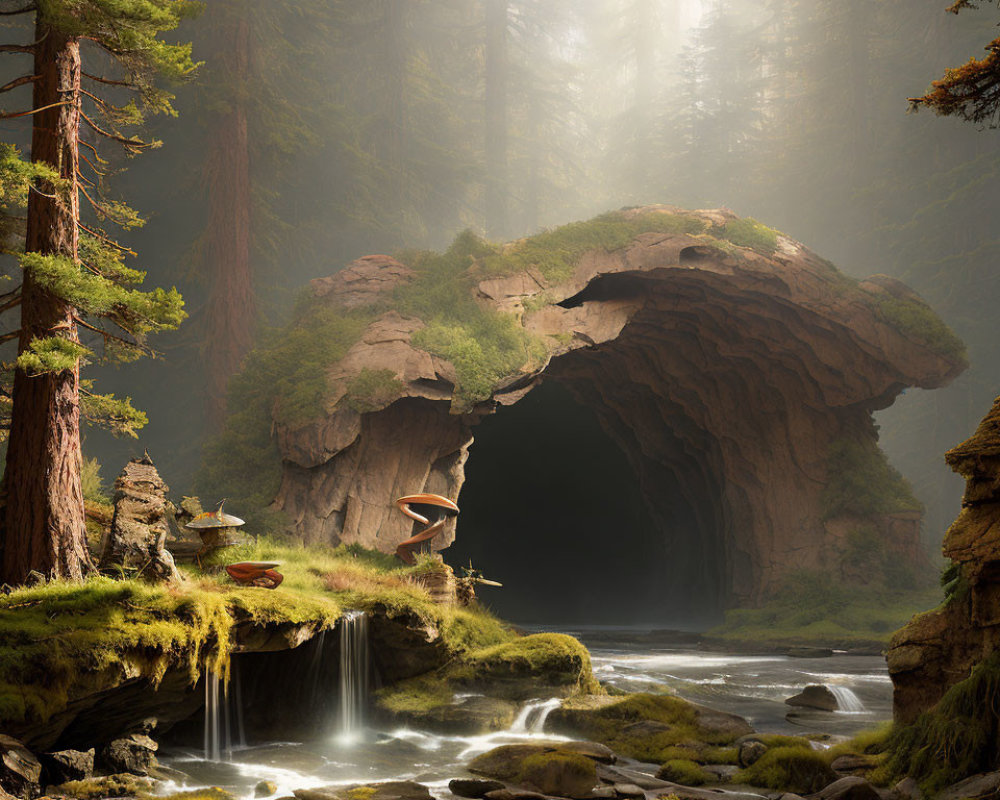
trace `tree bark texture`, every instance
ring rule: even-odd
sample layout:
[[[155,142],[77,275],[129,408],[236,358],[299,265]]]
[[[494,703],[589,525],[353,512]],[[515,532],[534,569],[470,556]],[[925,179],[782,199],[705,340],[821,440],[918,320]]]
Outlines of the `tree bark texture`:
[[[251,241],[251,202],[250,149],[245,92],[240,89],[248,77],[251,66],[249,19],[244,5],[223,17],[220,23],[219,47],[226,59],[225,78],[233,87],[229,108],[219,116],[207,172],[210,209],[207,253],[212,277],[206,333],[206,358],[208,374],[208,416],[211,423],[220,424],[225,414],[228,382],[252,347],[256,321],[256,304],[250,257]]]
[[[7,455],[5,480],[8,496],[4,517],[0,581],[18,585],[34,570],[48,577],[79,579],[93,568],[86,542],[84,508],[80,476],[81,460],[79,393],[79,363],[73,369],[33,377],[18,370],[14,380],[12,424]],[[41,78],[34,83],[33,108],[56,106],[33,115],[31,161],[53,166],[69,186],[50,197],[51,187],[29,193],[26,251],[77,259],[79,202],[77,183],[81,67],[79,41],[48,27],[41,19],[37,26],[34,71]],[[79,339],[72,306],[35,283],[28,271],[23,279],[19,352],[26,350],[33,339],[56,335],[75,341]]]

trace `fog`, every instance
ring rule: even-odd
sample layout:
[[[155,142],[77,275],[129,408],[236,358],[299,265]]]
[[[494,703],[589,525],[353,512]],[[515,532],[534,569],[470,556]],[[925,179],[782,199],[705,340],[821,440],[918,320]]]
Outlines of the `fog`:
[[[879,417],[885,446],[927,506],[925,537],[933,549],[957,509],[962,483],[943,466],[942,453],[969,435],[996,393],[1000,355],[994,325],[1000,255],[994,213],[1000,198],[1000,154],[994,132],[925,112],[909,114],[907,98],[920,94],[946,69],[979,54],[992,32],[993,9],[950,16],[938,0],[354,0],[209,0],[205,14],[175,35],[193,42],[201,67],[196,81],[177,89],[179,117],[156,119],[151,127],[164,146],[136,160],[114,184],[150,221],[127,238],[154,285],[179,286],[192,316],[179,332],[158,337],[159,360],[94,371],[103,389],[132,397],[151,417],[139,440],[115,440],[99,432],[88,433],[84,455],[99,457],[108,482],[128,456],[148,448],[176,494],[190,491],[204,440],[220,426],[221,388],[261,329],[284,322],[300,287],[366,253],[444,247],[463,228],[503,241],[624,206],[658,202],[693,208],[724,206],[786,232],[854,276],[884,273],[901,278],[927,299],[969,346],[971,369],[946,390],[909,393]]]

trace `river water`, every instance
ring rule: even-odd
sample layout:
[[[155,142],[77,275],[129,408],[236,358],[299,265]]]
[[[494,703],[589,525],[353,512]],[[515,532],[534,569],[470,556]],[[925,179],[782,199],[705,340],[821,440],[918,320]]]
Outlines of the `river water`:
[[[701,651],[692,646],[653,646],[630,631],[604,632],[597,636],[587,631],[570,631],[590,645],[595,674],[606,684],[628,691],[671,691],[687,699],[744,716],[760,732],[851,734],[891,718],[891,684],[882,657],[837,655],[825,658],[796,658],[779,655],[740,655]],[[434,795],[448,799],[447,780],[465,775],[463,767],[472,757],[501,744],[560,738],[540,731],[546,711],[556,705],[547,698],[540,698],[524,708],[510,730],[481,736],[445,736],[409,729],[379,730],[370,727],[346,733],[341,726],[332,726],[338,732],[321,741],[272,743],[250,747],[234,746],[228,761],[206,758],[205,751],[176,751],[164,753],[163,763],[190,776],[168,789],[220,786],[242,797],[251,797],[258,781],[271,781],[278,787],[274,797],[286,796],[296,789],[387,780],[416,780],[428,785]],[[852,711],[823,712],[791,709],[783,700],[815,682],[828,685]]]

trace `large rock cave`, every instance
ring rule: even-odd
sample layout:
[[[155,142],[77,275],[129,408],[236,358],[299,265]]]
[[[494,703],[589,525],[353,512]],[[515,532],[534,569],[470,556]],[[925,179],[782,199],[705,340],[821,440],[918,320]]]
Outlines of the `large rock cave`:
[[[555,281],[531,267],[474,283],[479,305],[515,317],[526,332],[548,343],[547,356],[498,381],[489,398],[459,403],[455,365],[411,341],[426,322],[391,309],[380,311],[351,350],[328,373],[330,392],[322,412],[308,424],[274,424],[283,461],[283,479],[275,504],[290,517],[304,541],[353,542],[390,551],[414,529],[391,503],[400,495],[424,491],[448,495],[462,504],[460,556],[489,572],[532,561],[578,571],[577,584],[623,587],[662,608],[692,598],[701,609],[758,603],[795,569],[840,569],[852,530],[868,525],[901,560],[919,561],[919,512],[840,513],[825,503],[831,448],[844,441],[878,452],[872,412],[887,407],[906,386],[941,387],[965,367],[959,354],[946,352],[914,320],[941,325],[930,309],[903,284],[882,276],[854,282],[797,242],[779,235],[772,249],[721,242],[715,234],[737,219],[726,211],[684,212],[704,222],[705,233],[639,232],[624,247],[586,251],[576,261],[572,274]],[[335,308],[351,308],[404,290],[414,273],[387,256],[369,256],[312,285],[315,297]],[[397,380],[395,393],[362,412],[342,401],[361,370],[389,371]],[[654,207],[621,212],[624,219],[679,214],[677,209]],[[470,467],[473,494],[460,496],[469,454],[480,466]],[[454,520],[434,544],[443,549],[455,540]],[[544,452],[532,451],[532,429],[544,443]],[[481,423],[482,443],[472,444]]]

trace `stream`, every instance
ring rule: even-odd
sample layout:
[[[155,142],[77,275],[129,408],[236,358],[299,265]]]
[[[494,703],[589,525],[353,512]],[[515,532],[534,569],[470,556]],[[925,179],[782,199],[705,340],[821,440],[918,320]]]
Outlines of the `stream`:
[[[742,715],[760,732],[851,734],[891,718],[891,683],[882,657],[837,655],[824,658],[796,658],[780,655],[756,656],[703,651],[691,646],[658,646],[645,643],[631,631],[610,632],[603,630],[598,638],[579,630],[569,632],[580,637],[591,650],[595,674],[604,683],[628,691],[655,691],[664,687],[689,700]],[[206,729],[206,751],[177,750],[162,752],[162,763],[190,777],[164,788],[167,792],[213,785],[226,789],[240,797],[251,798],[259,781],[267,780],[278,786],[274,797],[289,796],[295,789],[390,780],[415,780],[427,785],[435,796],[449,799],[448,780],[466,775],[464,765],[476,755],[502,744],[563,738],[542,732],[547,713],[559,703],[551,698],[540,698],[525,704],[510,730],[477,736],[447,736],[409,729],[379,730],[363,726],[356,704],[349,703],[350,720],[338,719],[325,739],[306,742],[275,742],[246,748],[235,743],[220,755],[217,735]],[[835,692],[844,711],[826,712],[790,708],[783,701],[810,683],[825,683]],[[342,693],[357,691],[351,687],[342,687]]]

